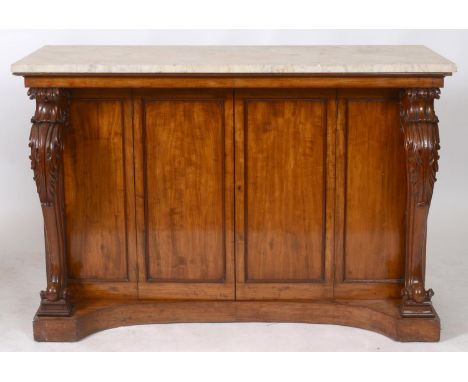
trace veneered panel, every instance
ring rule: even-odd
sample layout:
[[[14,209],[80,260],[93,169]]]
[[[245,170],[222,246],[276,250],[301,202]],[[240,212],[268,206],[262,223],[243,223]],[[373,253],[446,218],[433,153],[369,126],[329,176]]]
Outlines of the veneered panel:
[[[71,279],[101,281],[124,281],[128,278],[125,200],[126,196],[124,172],[124,117],[123,102],[118,100],[104,100],[92,99],[86,100],[74,99],[71,105],[70,125],[65,136],[64,164],[65,184],[66,229],[68,264],[68,274]]]
[[[147,277],[152,281],[179,282],[221,282],[225,277],[224,177],[224,113],[223,104],[220,100],[174,99],[172,100],[147,100],[144,104],[144,125],[146,201],[146,257]]]
[[[325,182],[326,103],[320,100],[296,99],[277,99],[263,100],[248,100],[245,107],[245,138],[246,210],[245,214],[246,228],[246,244],[245,277],[247,282],[276,282],[320,280],[324,278]]]
[[[347,133],[345,220],[344,265],[344,281],[397,281],[403,277],[404,271],[406,187],[405,156],[403,138],[399,121],[399,108],[397,99],[363,99],[349,99],[347,106]]]

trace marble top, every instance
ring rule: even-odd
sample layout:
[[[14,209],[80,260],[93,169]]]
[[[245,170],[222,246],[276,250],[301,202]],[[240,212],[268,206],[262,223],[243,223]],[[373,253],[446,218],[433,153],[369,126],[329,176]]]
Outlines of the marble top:
[[[108,73],[136,74],[177,73],[358,73],[451,73],[457,70],[455,64],[424,46],[392,45],[380,46],[212,46],[97,46],[45,46],[12,65],[11,69],[13,73],[22,74],[61,73],[87,73],[91,74]]]

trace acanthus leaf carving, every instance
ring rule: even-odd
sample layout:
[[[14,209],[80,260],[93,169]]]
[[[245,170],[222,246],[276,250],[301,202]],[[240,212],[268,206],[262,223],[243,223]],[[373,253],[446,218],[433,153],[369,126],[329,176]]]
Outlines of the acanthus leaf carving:
[[[68,93],[61,89],[44,89],[30,89],[28,92],[29,97],[36,100],[36,110],[34,115],[31,120],[33,124],[31,131],[29,145],[31,149],[31,167],[34,172],[34,177],[41,204],[46,205],[52,204],[55,196],[57,181],[63,148],[63,142],[62,135],[64,126],[67,122],[68,118],[68,106],[69,102]]]
[[[65,225],[63,191],[63,133],[68,122],[69,106],[69,93],[65,89],[53,88],[32,88],[28,92],[29,97],[36,100],[36,110],[31,120],[32,124],[29,145],[31,152],[30,159],[36,185],[43,212],[46,250],[47,278],[47,285],[46,290],[41,292],[41,304],[37,315],[67,316],[71,314],[72,307],[70,301],[66,284],[65,231]]]
[[[422,88],[420,89],[406,89],[401,91],[400,98],[400,116],[406,154],[407,180],[406,251],[405,286],[402,292],[402,299],[401,316],[406,317],[434,317],[431,300],[434,293],[432,289],[426,290],[424,285],[425,269],[427,219],[438,169],[438,165],[440,144],[438,128],[438,119],[434,109],[434,100],[439,98],[440,92],[439,88]]]
[[[407,89],[402,92],[401,97],[401,119],[402,127],[405,137],[405,147],[407,154],[407,159],[409,175],[408,180],[411,184],[411,191],[415,197],[418,206],[425,206],[430,204],[438,170],[438,166],[440,143],[438,129],[438,119],[435,113],[433,103],[434,99],[438,99],[440,94],[440,89]]]

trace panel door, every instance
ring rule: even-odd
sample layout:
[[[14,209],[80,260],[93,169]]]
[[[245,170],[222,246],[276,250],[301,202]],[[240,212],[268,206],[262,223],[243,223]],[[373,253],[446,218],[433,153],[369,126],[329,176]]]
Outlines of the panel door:
[[[234,210],[233,95],[233,91],[203,90],[149,90],[136,92],[134,96],[135,154],[137,208],[139,281],[138,288],[139,298],[160,299],[234,299]]]
[[[71,92],[70,123],[65,132],[64,139],[64,182],[66,225],[66,242],[68,281],[72,293],[82,296],[105,297],[119,296],[136,297],[137,293],[135,211],[133,147],[132,104],[131,91],[111,90],[80,90],[76,89]]]
[[[399,297],[404,277],[405,247],[406,176],[404,142],[400,124],[398,90],[339,90],[338,98],[336,221],[337,232],[335,297],[340,298],[374,298]]]
[[[258,299],[304,299],[333,297],[333,206],[334,184],[334,137],[336,125],[335,90],[286,90],[246,90],[236,91],[235,102],[235,128],[236,162],[235,171],[236,196],[236,298],[241,300]]]

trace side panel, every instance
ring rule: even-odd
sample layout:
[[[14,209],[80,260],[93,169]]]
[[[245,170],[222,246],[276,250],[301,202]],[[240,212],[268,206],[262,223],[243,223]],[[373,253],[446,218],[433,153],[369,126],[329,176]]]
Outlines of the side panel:
[[[336,287],[335,296],[339,298],[346,297],[362,298],[399,297],[404,274],[405,244],[406,176],[403,136],[400,126],[398,96],[397,91],[347,91],[341,90],[338,99],[337,200],[337,214]]]
[[[130,93],[123,91],[73,91],[70,110],[70,124],[66,129],[64,146],[64,173],[66,228],[66,243],[70,289],[80,294],[105,295],[136,295],[136,268],[134,212],[133,151],[132,106]]]

